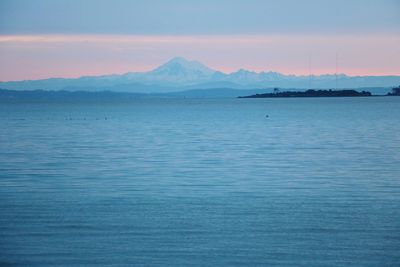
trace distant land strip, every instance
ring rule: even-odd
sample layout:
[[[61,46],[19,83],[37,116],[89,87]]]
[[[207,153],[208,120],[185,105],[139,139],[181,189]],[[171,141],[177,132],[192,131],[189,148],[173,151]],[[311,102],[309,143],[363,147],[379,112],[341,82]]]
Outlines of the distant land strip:
[[[156,93],[142,93],[126,92],[104,91],[76,91],[58,90],[54,91],[42,90],[16,90],[0,89],[0,99],[2,102],[17,101],[75,101],[128,101],[132,99],[143,98],[238,98],[278,98],[301,97],[353,97],[362,96],[366,97],[375,96],[400,96],[400,87],[395,87],[388,93],[382,95],[380,90],[374,90],[379,94],[374,94],[366,90],[354,90],[350,89],[334,90],[318,90],[312,89],[304,91],[285,89],[285,91],[281,91],[277,88],[273,89],[237,89],[225,88],[203,89],[196,89],[176,92]]]
[[[359,92],[355,90],[315,90],[311,89],[304,91],[287,91],[281,92],[278,90],[276,90],[272,93],[257,94],[246,96],[239,96],[239,98],[280,98],[301,97],[361,97],[378,96],[370,94],[372,92],[364,91]],[[386,94],[391,96],[397,94],[390,93]]]

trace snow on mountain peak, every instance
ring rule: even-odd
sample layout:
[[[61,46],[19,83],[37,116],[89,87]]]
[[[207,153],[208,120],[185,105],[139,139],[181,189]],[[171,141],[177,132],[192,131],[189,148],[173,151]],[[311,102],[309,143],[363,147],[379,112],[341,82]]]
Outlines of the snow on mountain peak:
[[[216,71],[209,68],[201,63],[197,61],[190,61],[182,57],[175,57],[164,64],[153,70],[152,73],[157,74],[165,74],[173,76],[191,75],[198,76],[209,76],[215,73]]]

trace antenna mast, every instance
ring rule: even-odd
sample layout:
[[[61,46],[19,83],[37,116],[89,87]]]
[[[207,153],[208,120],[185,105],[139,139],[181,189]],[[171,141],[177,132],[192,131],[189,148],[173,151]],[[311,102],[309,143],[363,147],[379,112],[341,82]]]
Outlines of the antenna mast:
[[[309,55],[309,89],[311,89],[311,78],[312,80],[311,71],[311,58],[312,60],[311,56],[311,52]]]
[[[338,88],[338,54],[336,51],[335,60],[335,77],[336,91]]]

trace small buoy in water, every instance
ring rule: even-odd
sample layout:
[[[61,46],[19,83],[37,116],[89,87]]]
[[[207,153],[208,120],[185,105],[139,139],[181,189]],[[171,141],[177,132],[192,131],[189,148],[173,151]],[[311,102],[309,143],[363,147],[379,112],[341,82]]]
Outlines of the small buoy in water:
[[[269,118],[269,115],[267,113],[266,118]]]

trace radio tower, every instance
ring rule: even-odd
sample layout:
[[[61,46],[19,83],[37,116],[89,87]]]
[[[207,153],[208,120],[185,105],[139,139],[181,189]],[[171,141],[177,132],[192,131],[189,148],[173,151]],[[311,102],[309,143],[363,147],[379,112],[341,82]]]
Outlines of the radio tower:
[[[312,78],[311,73],[311,61],[312,57],[311,59],[311,52],[309,55],[309,89],[311,89],[311,82]]]
[[[335,60],[335,80],[336,90],[338,90],[338,54],[336,51]]]

